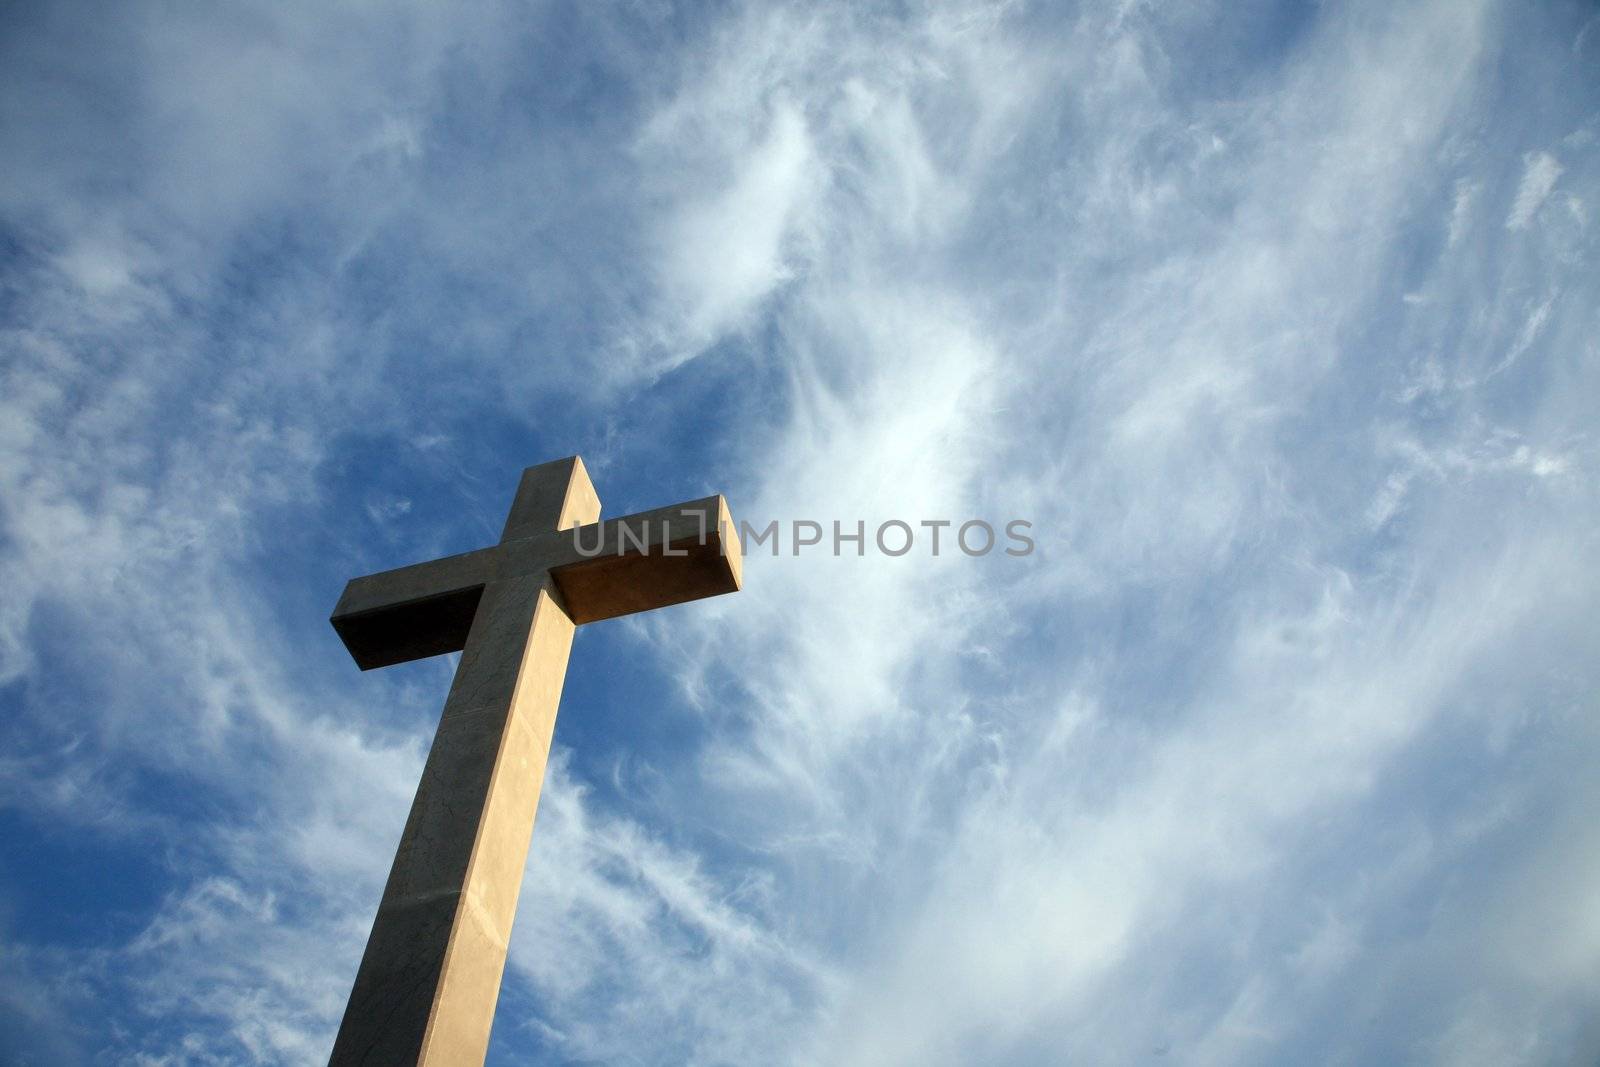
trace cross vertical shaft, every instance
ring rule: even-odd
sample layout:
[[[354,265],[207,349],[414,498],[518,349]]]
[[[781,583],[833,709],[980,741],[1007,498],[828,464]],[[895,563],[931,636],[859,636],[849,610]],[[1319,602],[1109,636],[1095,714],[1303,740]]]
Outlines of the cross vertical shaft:
[[[496,577],[483,585],[456,674],[434,739],[332,1054],[331,1064],[426,1064],[431,1066],[482,1063],[487,1047],[513,919],[575,627],[547,571]],[[524,475],[501,542],[598,521],[599,501],[576,459],[530,468]]]

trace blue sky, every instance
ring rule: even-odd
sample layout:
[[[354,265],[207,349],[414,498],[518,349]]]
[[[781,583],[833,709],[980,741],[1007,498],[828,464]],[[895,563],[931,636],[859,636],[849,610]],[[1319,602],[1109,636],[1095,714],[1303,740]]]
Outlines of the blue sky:
[[[325,620],[348,577],[493,542],[522,466],[579,452],[610,516],[721,491],[746,520],[1030,519],[1039,549],[1027,558],[754,556],[741,594],[584,628],[575,645],[489,1059],[496,1064],[1592,1063],[1600,1052],[1600,735],[1595,398],[1600,395],[1600,16],[1586,3],[695,4],[10,6],[0,38],[0,1061],[22,1064],[293,1064],[326,1056],[453,667],[453,656],[361,675]]]

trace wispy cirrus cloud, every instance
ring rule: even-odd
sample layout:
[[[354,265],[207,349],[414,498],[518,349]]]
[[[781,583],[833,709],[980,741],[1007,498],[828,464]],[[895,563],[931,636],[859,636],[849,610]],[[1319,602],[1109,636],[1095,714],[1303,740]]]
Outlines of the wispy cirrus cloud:
[[[1563,169],[1557,159],[1548,152],[1528,153],[1525,159],[1525,168],[1513,203],[1505,224],[1508,230],[1520,230],[1526,228],[1533,217],[1549,196],[1561,174]]]

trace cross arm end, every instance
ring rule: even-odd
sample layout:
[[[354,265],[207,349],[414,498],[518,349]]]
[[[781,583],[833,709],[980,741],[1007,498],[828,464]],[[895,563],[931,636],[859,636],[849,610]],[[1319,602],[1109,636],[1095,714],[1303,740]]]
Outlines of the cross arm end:
[[[573,531],[576,555],[550,570],[573,621],[582,624],[738,591],[742,583],[742,563],[738,535],[725,499],[719,494],[599,524],[592,542],[585,540],[585,529]]]
[[[353,579],[347,585],[329,620],[362,671],[462,649],[485,584],[493,577],[494,551],[489,548]]]

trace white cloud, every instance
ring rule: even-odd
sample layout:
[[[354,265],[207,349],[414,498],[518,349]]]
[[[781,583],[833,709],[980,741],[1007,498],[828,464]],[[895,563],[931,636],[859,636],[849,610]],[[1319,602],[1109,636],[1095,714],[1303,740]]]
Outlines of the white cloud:
[[[790,276],[783,247],[790,223],[815,178],[810,175],[812,154],[803,116],[793,107],[781,104],[774,107],[768,130],[744,160],[726,188],[689,205],[672,223],[665,240],[663,286],[683,309],[686,358],[728,330],[746,322],[759,301]]]
[[[1527,153],[1524,159],[1524,169],[1514,201],[1505,223],[1507,229],[1515,231],[1526,228],[1550,194],[1564,170],[1559,162],[1548,152]]]
[[[1460,243],[1471,224],[1471,213],[1478,194],[1477,185],[1464,181],[1457,181],[1449,220],[1448,241],[1449,246],[1454,247]]]

